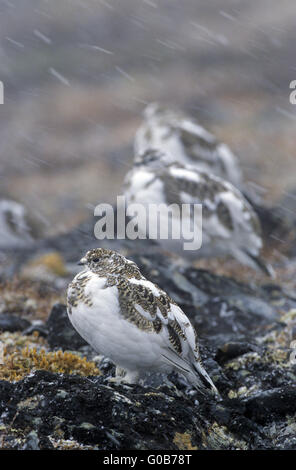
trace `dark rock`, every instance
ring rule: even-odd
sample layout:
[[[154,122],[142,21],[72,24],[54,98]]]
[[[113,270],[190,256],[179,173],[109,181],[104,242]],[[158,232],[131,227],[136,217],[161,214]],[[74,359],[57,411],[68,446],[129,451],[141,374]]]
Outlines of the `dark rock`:
[[[296,385],[283,388],[279,388],[271,390],[267,390],[259,393],[245,400],[246,412],[247,416],[262,424],[274,420],[274,415],[284,417],[287,415],[295,415],[296,409]]]
[[[6,331],[13,332],[20,331],[24,330],[30,326],[30,322],[27,320],[17,315],[10,314],[6,313],[2,313],[1,315],[0,313],[0,331]]]
[[[249,343],[245,342],[228,342],[218,347],[217,352],[215,358],[219,364],[222,364],[232,359],[242,355],[251,351],[257,351],[259,348]]]
[[[286,240],[291,230],[295,229],[296,216],[295,203],[295,199],[291,198],[285,198],[276,205],[277,206],[271,207],[267,207],[263,205],[252,200],[251,203],[259,218],[264,236],[273,238],[275,240]]]
[[[10,390],[6,387],[0,389],[0,413],[7,409],[2,422],[9,424],[14,418],[14,433],[26,434],[24,448],[45,448],[42,443],[47,435],[53,443],[60,439],[71,440],[82,447],[88,445],[101,449],[151,449],[155,450],[180,448],[184,439],[183,448],[195,447],[207,449],[211,447],[211,439],[215,439],[218,446],[225,448],[243,448],[246,436],[242,428],[236,436],[228,435],[229,442],[222,442],[228,430],[223,431],[222,426],[227,426],[235,414],[238,421],[241,415],[207,400],[205,405],[198,406],[188,397],[179,397],[167,388],[151,389],[138,386],[114,386],[100,378],[83,378],[75,376],[64,376],[43,371],[39,371],[27,378],[10,386]],[[248,436],[249,446],[253,447],[256,443],[255,436]],[[215,430],[212,435],[211,426],[215,424]],[[242,417],[244,423],[249,421],[246,417]],[[9,409],[5,408],[9,399]],[[208,428],[208,435],[204,432]]]
[[[113,362],[108,358],[104,357],[101,361],[99,365],[99,368],[102,373],[107,376],[111,376],[115,375],[115,366]]]
[[[191,413],[194,406],[192,401],[151,389],[146,389],[139,386],[111,386],[101,378],[84,378],[76,376],[64,376],[43,371],[39,371],[32,376],[12,385],[10,389],[6,387],[0,389],[0,413],[4,412],[3,404],[9,402],[9,407],[2,421],[9,424],[18,410],[13,426],[20,434],[26,433],[30,436],[33,432],[39,436],[39,445],[42,449],[42,438],[46,436],[50,437],[52,442],[61,439],[71,439],[81,446],[88,445],[102,449],[178,449],[174,439],[177,433],[183,434],[187,433],[192,442],[192,446],[202,443],[202,435],[198,413]],[[33,445],[37,445],[36,438]]]
[[[36,332],[42,337],[47,337],[48,335],[48,331],[44,324],[33,324],[31,325],[23,331],[23,334],[26,335],[30,335],[35,332]]]
[[[39,444],[39,440],[38,435],[36,431],[32,430],[28,435],[26,439],[26,441],[23,447],[23,450],[38,450],[40,449]]]
[[[295,411],[295,388],[282,389],[269,391],[244,400],[227,400],[220,402],[200,396],[198,403],[194,397],[178,393],[173,387],[163,386],[156,388],[111,384],[102,377],[91,377],[65,376],[44,371],[38,371],[23,380],[12,384],[1,382],[0,393],[0,412],[1,418],[8,431],[4,439],[3,446],[16,447],[20,445],[24,449],[46,449],[58,446],[62,448],[72,441],[73,448],[88,448],[109,450],[140,449],[160,450],[195,449],[266,449],[278,446],[266,430],[266,423],[270,422],[277,423],[285,433],[285,448],[289,447],[287,436],[293,437],[293,428],[289,428],[287,416]],[[9,425],[13,420],[13,436],[9,431]],[[282,438],[278,447],[283,448]]]
[[[47,340],[51,348],[59,348],[63,350],[71,349],[75,350],[87,344],[76,331],[72,326],[68,318],[66,306],[62,304],[55,304],[53,307],[51,312],[46,323],[46,325],[48,332]]]

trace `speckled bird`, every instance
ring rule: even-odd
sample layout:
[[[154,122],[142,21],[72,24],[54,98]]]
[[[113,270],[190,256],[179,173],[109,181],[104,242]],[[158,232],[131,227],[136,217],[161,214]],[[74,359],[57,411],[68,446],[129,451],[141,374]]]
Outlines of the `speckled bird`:
[[[135,203],[145,206],[147,210],[145,216],[138,218],[139,231],[147,234],[147,227],[153,223],[149,214],[149,205],[154,204],[160,207],[160,216],[166,216],[168,206],[182,208],[182,204],[192,205],[197,204],[202,204],[202,244],[200,250],[184,250],[185,239],[181,235],[179,239],[170,238],[157,240],[162,247],[168,251],[174,252],[190,260],[195,258],[229,256],[236,258],[239,262],[270,276],[274,278],[274,270],[260,258],[260,252],[262,248],[261,228],[259,220],[252,207],[239,190],[230,183],[214,175],[199,171],[194,167],[176,162],[172,162],[168,155],[158,150],[147,150],[138,160],[125,177],[124,190],[127,206]],[[192,218],[192,212],[189,212],[190,224],[196,223]],[[175,214],[179,218],[180,210]],[[171,218],[175,218],[174,211]]]
[[[146,372],[168,373],[175,371],[183,375],[195,387],[202,392],[218,395],[217,389],[201,363],[197,335],[189,320],[178,305],[161,289],[142,275],[137,265],[117,252],[107,249],[100,248],[89,250],[79,263],[84,266],[84,270],[75,276],[68,289],[67,302],[68,316],[75,329],[97,352],[111,359],[117,365],[115,382],[136,383]]]
[[[5,248],[17,246],[22,246],[30,243],[34,240],[33,233],[33,228],[26,208],[21,203],[8,199],[0,199],[0,248]]]
[[[177,161],[182,164],[190,164],[196,169],[208,173],[212,173],[240,188],[241,184],[241,173],[237,158],[226,144],[218,141],[216,137],[209,132],[193,119],[180,111],[171,109],[164,107],[157,103],[150,103],[143,112],[144,120],[136,133],[134,145],[135,155],[135,162],[138,162],[145,151],[151,149],[161,150],[165,152],[172,161]]]

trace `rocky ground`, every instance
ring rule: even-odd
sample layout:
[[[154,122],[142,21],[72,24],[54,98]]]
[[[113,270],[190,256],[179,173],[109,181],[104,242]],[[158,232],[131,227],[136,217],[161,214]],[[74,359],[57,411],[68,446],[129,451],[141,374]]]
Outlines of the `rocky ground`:
[[[281,268],[296,264],[295,258],[286,257],[275,265],[280,279],[273,282],[265,278],[255,279],[252,272],[246,271],[243,282],[222,274],[214,274],[207,269],[179,266],[166,253],[158,253],[149,242],[141,246],[134,242],[107,242],[110,246],[130,256],[140,267],[145,276],[158,284],[176,300],[190,318],[199,333],[203,360],[222,397],[220,402],[201,396],[174,374],[168,383],[161,377],[149,377],[140,385],[116,385],[107,381],[114,372],[114,367],[108,359],[98,356],[74,331],[67,318],[64,295],[66,286],[76,270],[75,262],[86,249],[99,244],[92,237],[93,221],[88,221],[67,234],[40,241],[37,245],[11,253],[6,252],[6,272],[14,274],[14,278],[3,277],[1,288],[0,340],[4,346],[3,363],[0,367],[0,436],[2,448],[23,449],[231,449],[294,449],[296,444],[296,366],[291,343],[296,334],[296,289],[292,284],[282,283]],[[294,232],[291,224],[289,236]]]

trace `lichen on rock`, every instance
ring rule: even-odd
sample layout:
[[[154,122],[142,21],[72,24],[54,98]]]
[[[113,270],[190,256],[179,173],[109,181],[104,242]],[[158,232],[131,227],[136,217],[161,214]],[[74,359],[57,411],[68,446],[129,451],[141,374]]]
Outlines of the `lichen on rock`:
[[[57,352],[47,352],[43,349],[37,350],[36,347],[32,348],[26,347],[8,354],[5,348],[4,351],[2,362],[0,369],[0,380],[17,381],[23,379],[24,377],[37,370],[45,370],[58,373],[67,374],[75,374],[84,376],[99,375],[100,371],[93,362],[90,362],[76,354],[69,352],[55,351]]]

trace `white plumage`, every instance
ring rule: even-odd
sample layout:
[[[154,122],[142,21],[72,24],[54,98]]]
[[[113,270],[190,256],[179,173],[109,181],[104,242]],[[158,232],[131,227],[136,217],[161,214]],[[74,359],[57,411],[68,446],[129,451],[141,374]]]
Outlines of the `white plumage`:
[[[124,381],[132,383],[147,372],[169,373],[174,370],[182,374],[197,388],[217,394],[217,390],[201,364],[196,333],[187,317],[172,299],[162,290],[143,276],[136,265],[118,253],[100,248],[89,251],[81,261],[86,269],[77,275],[69,286],[68,293],[68,313],[70,321],[81,336],[98,352],[110,358],[116,365],[125,370]]]
[[[26,208],[21,204],[12,200],[6,199],[0,199],[0,247],[6,247],[21,246],[33,241],[32,230],[28,221],[28,214]]]
[[[136,133],[134,145],[136,163],[144,152],[151,149],[159,149],[166,153],[169,159],[186,165],[190,164],[196,169],[202,171],[215,174],[225,180],[229,181],[236,186],[241,186],[241,173],[238,163],[237,158],[226,144],[220,142],[209,132],[200,125],[192,118],[187,116],[181,112],[162,107],[157,103],[150,103],[144,111],[144,121]]]
[[[255,269],[260,269],[270,275],[274,275],[271,267],[264,264],[259,257],[262,244],[260,223],[256,214],[244,196],[231,184],[214,175],[199,171],[194,167],[176,162],[172,162],[168,155],[156,150],[147,150],[138,160],[134,167],[126,176],[124,188],[127,205],[135,203],[143,204],[146,208],[148,213],[150,203],[163,204],[165,217],[168,205],[178,204],[179,208],[183,204],[202,204],[202,247],[195,252],[189,250],[184,252],[184,239],[181,235],[179,240],[158,240],[166,249],[177,252],[191,259],[195,257],[212,257],[224,255],[231,255],[241,262]],[[151,220],[151,215],[149,219],[139,218],[140,229],[145,232]]]

